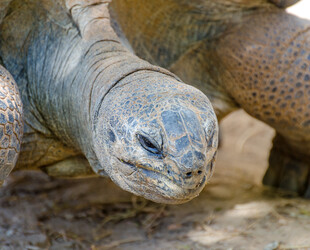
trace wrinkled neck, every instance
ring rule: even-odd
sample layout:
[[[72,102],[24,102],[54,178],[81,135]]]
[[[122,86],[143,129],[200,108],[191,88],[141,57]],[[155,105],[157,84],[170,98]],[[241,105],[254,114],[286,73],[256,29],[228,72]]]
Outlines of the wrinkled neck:
[[[28,58],[29,74],[32,83],[29,90],[31,100],[41,116],[40,121],[47,127],[60,139],[66,144],[84,152],[85,156],[92,153],[92,140],[94,123],[106,94],[122,80],[126,78],[131,78],[136,73],[142,71],[160,72],[172,76],[172,74],[158,67],[152,65],[138,58],[125,49],[119,41],[115,39],[101,39],[89,41],[81,38],[76,30],[72,29],[68,31],[66,35],[61,34],[65,30],[55,29],[57,34],[48,34],[44,35],[45,42],[49,45],[44,48],[44,58],[39,52],[43,48],[37,48],[38,40],[34,39],[34,41],[29,49]],[[57,36],[57,41],[53,40]]]

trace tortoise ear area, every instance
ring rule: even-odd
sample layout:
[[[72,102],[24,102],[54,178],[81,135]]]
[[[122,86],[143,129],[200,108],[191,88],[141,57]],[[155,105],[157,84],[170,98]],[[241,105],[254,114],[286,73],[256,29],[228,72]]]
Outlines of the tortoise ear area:
[[[217,133],[218,132],[214,131],[212,132],[211,132],[209,136],[207,138],[207,147],[210,148],[217,148],[218,146],[218,142]]]
[[[206,123],[204,127],[205,136],[207,141],[207,147],[210,148],[218,148],[218,126],[216,121],[210,121]]]

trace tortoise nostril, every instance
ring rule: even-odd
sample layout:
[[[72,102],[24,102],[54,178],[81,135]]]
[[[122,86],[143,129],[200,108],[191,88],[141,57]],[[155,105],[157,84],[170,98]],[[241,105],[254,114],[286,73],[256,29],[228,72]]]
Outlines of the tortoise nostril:
[[[192,172],[187,172],[186,174],[186,178],[191,178],[192,176]]]
[[[201,170],[197,170],[199,171],[193,171],[195,172],[192,171],[185,173],[185,178],[188,179],[189,179],[195,176],[200,175],[204,172]]]

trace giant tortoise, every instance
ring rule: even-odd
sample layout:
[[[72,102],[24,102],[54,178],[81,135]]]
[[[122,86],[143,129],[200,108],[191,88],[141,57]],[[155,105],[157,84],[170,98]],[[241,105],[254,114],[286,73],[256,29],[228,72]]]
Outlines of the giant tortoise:
[[[264,179],[267,184],[295,191],[304,196],[309,196],[309,125],[309,59],[307,34],[309,22],[287,14],[282,8],[297,1],[273,0],[117,0],[25,0],[5,0],[1,5],[0,54],[2,63],[15,79],[19,87],[24,108],[24,132],[19,159],[15,169],[30,168],[39,168],[53,176],[84,176],[94,173],[109,176],[113,181],[126,190],[158,202],[177,203],[185,202],[198,195],[211,173],[217,144],[217,125],[212,108],[205,97],[197,90],[181,83],[177,77],[168,71],[153,65],[158,65],[168,69],[186,82],[201,89],[210,98],[219,120],[237,107],[242,107],[249,113],[276,128],[277,132],[270,158],[270,166]],[[2,169],[2,179],[8,174],[16,160],[16,153],[12,162]],[[13,159],[13,151],[5,150],[4,156]],[[153,64],[148,63],[136,57],[133,53]]]
[[[299,18],[286,12],[285,8],[298,1],[294,0],[149,0],[112,0],[110,9],[114,22],[115,30],[121,30],[120,35],[127,38],[128,43],[138,56],[154,64],[164,67],[177,75],[184,81],[200,89],[209,97],[219,120],[236,108],[242,108],[251,115],[265,122],[276,130],[276,135],[274,139],[269,159],[269,167],[265,175],[263,182],[268,185],[292,191],[310,199],[310,21]]]
[[[41,169],[51,176],[60,177],[81,177],[96,174],[109,177],[123,189],[157,202],[168,203],[180,203],[188,201],[198,195],[211,175],[217,147],[217,122],[215,114],[207,97],[197,89],[181,82],[178,77],[166,70],[140,59],[127,49],[111,27],[107,1],[81,0],[1,0],[0,54],[2,66],[0,72],[0,155],[0,181],[4,180],[12,169]]]

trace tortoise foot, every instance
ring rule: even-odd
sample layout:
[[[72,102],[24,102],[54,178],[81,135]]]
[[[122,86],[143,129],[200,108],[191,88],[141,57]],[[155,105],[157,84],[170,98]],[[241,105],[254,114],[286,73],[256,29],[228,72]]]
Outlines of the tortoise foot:
[[[65,159],[54,164],[42,167],[41,169],[50,176],[58,178],[78,178],[95,177],[96,175],[93,171],[86,158],[82,156],[78,155],[79,156],[75,156]]]
[[[281,147],[277,147],[280,145],[276,145],[274,140],[274,145],[270,153],[269,160],[269,167],[267,170],[263,179],[263,184],[269,186],[292,192],[297,194],[306,198],[310,198],[310,164],[308,158],[292,156],[291,154],[286,151],[283,151]]]

